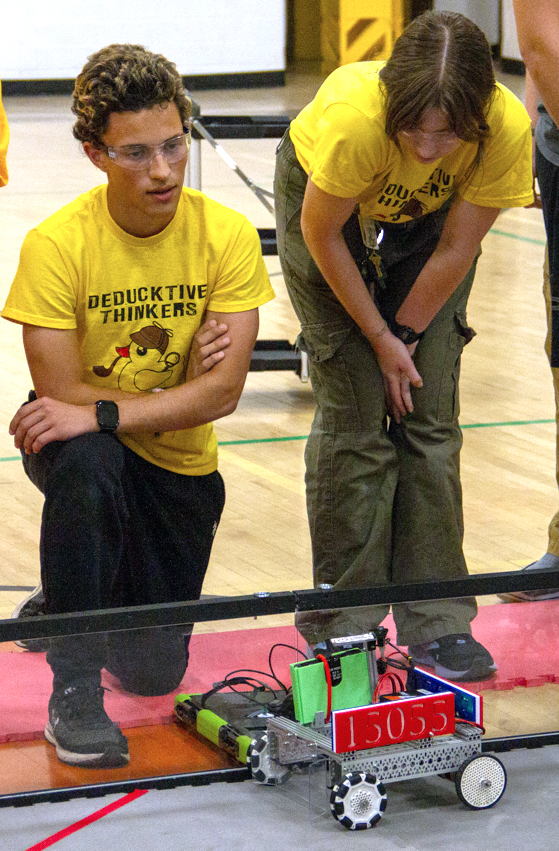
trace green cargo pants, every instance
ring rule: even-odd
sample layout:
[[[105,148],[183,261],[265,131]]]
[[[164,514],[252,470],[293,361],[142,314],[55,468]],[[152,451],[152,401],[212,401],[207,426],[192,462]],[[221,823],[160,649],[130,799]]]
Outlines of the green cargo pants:
[[[399,426],[387,416],[382,376],[373,349],[321,275],[305,245],[300,226],[300,213],[307,179],[287,134],[278,147],[275,186],[278,249],[287,288],[302,328],[297,345],[309,354],[309,370],[317,408],[305,452],[307,505],[313,552],[314,586],[327,583],[341,589],[459,578],[468,574],[462,549],[463,521],[459,460],[462,438],[458,420],[459,407],[458,386],[461,352],[472,333],[466,322],[466,304],[473,281],[476,264],[428,327],[417,348],[413,359],[424,383],[422,389],[412,389],[414,409]],[[394,315],[437,243],[447,210],[443,210],[410,223],[387,226],[380,246],[388,281],[380,306],[384,316]],[[448,634],[469,632],[477,610],[474,598],[393,605],[398,644],[423,643]],[[310,644],[328,638],[365,632],[382,622],[389,606],[368,606],[340,611],[299,613],[296,625]],[[351,245],[352,254],[364,249]]]

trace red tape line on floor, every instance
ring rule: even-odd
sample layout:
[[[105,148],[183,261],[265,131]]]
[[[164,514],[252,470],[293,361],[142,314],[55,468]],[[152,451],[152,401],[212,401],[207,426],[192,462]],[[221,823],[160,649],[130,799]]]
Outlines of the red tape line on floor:
[[[42,851],[86,826],[98,820],[138,798],[145,794],[150,790],[135,790],[117,801],[110,804],[98,811],[86,817],[51,836],[28,848],[26,851]]]

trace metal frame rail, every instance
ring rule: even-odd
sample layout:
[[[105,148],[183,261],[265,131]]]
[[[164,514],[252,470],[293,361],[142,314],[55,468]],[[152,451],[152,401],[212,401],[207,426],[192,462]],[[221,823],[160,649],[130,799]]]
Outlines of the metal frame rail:
[[[527,572],[516,571],[478,575],[456,580],[344,590],[324,589],[311,589],[274,593],[262,592],[247,596],[206,598],[202,600],[57,615],[48,615],[20,620],[14,619],[0,620],[0,642],[152,627],[245,617],[255,617],[275,614],[379,604],[489,595],[513,591],[559,588],[559,570],[535,569]],[[65,801],[80,797],[95,797],[141,789],[165,789],[188,785],[206,785],[216,781],[236,782],[250,778],[248,769],[243,767],[162,776],[57,789],[51,789],[0,795],[0,807],[30,805],[35,803]],[[559,730],[554,732],[486,739],[482,744],[482,752],[502,752],[520,748],[534,748],[559,744]]]

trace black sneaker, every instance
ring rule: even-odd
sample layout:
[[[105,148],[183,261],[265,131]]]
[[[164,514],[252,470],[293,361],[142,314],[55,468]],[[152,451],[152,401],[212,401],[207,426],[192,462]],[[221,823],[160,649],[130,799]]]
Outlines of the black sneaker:
[[[43,591],[41,582],[39,583],[29,596],[22,600],[11,615],[12,618],[24,618],[41,616],[45,614],[45,603]],[[49,639],[45,638],[39,638],[37,639],[20,639],[13,642],[18,646],[32,652],[46,652],[49,647]]]
[[[129,761],[128,741],[116,724],[112,722],[104,710],[103,701],[103,688],[93,686],[86,679],[61,690],[54,691],[49,702],[49,720],[45,729],[45,738],[55,746],[59,760],[70,765],[97,768],[112,768],[126,765]]]
[[[488,651],[469,634],[451,634],[428,643],[408,646],[408,651],[416,664],[434,667],[436,676],[455,681],[477,681],[489,678],[498,669],[493,659]]]

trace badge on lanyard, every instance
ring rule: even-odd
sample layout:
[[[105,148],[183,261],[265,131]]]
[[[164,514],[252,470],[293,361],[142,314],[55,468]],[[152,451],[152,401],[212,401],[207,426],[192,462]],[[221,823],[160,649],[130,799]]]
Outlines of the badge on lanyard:
[[[382,230],[380,235],[377,230],[377,222],[372,218],[359,216],[359,220],[362,238],[364,244],[368,250],[368,256],[367,261],[371,263],[375,269],[376,281],[381,287],[385,286],[386,275],[382,261],[379,248],[379,235],[382,240]]]

